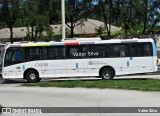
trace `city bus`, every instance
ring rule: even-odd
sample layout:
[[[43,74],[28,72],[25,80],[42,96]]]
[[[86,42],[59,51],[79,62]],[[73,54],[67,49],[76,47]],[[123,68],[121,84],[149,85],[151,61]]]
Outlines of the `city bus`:
[[[29,82],[33,83],[34,82],[38,82],[44,78],[70,77],[100,77],[105,80],[110,80],[119,75],[124,75],[142,73],[153,72],[157,71],[157,57],[156,46],[153,39],[148,38],[146,39],[130,39],[120,40],[121,39],[110,40],[83,41],[73,40],[61,42],[40,42],[16,43],[5,45],[0,45],[0,66],[1,72],[3,79],[25,79]]]

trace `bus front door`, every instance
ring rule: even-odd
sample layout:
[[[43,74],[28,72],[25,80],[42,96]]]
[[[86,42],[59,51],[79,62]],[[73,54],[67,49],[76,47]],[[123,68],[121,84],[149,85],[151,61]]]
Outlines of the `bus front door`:
[[[66,60],[66,67],[67,73],[67,77],[69,77],[72,76],[70,77],[77,76],[87,76],[88,74],[87,75],[88,71],[88,64],[86,59],[72,59],[70,60]]]

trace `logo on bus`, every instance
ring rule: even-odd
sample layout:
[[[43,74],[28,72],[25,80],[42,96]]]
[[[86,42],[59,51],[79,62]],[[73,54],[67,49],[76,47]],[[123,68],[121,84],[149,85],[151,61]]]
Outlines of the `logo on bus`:
[[[38,67],[48,67],[48,63],[36,63],[35,66]]]

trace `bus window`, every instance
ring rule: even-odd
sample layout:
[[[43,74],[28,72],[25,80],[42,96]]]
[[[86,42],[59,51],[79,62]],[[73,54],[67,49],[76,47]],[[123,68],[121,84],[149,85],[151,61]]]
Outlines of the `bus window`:
[[[5,57],[5,66],[9,66],[15,64],[17,64],[23,62],[23,51],[22,50],[24,49],[19,48],[21,49],[17,48],[11,48],[7,50]]]
[[[46,47],[42,47],[41,49],[40,47],[40,59],[43,60],[47,60],[47,54],[46,56],[47,52],[47,48]]]
[[[152,56],[153,52],[152,54],[152,45],[150,43],[146,43],[145,45],[144,43],[144,56]]]
[[[109,57],[109,53],[108,46],[105,44],[99,44],[97,45],[88,45],[89,48],[88,53],[88,57],[91,58],[105,58]]]
[[[28,51],[29,62],[30,61],[40,60],[40,49],[35,47],[36,48],[28,48],[29,53]]]
[[[48,60],[57,59],[64,59],[65,57],[65,48],[63,47],[48,47],[47,50],[47,58]]]
[[[110,57],[130,57],[130,48],[129,44],[110,44]]]
[[[132,43],[131,46],[131,53],[133,57],[143,57],[144,55],[144,57],[148,56],[152,56],[153,52],[152,51],[152,45],[149,43]]]
[[[47,48],[45,47],[33,47],[31,48],[24,48],[25,52],[24,55],[24,59],[28,61],[42,60],[46,60],[47,58]]]
[[[129,44],[124,44],[120,45],[120,57],[130,57],[130,48]]]
[[[77,46],[68,46],[68,51],[67,52],[68,58],[74,59],[79,58],[87,58],[87,47],[84,45],[81,45]]]
[[[113,57],[120,57],[120,53],[119,48],[120,45],[110,45],[110,56]]]
[[[15,51],[15,61],[21,61],[22,59],[22,55],[21,51]]]

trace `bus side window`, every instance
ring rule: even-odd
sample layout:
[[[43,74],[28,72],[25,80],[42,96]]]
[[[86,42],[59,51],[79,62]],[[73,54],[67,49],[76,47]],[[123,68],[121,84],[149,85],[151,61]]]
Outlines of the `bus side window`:
[[[21,57],[23,57],[22,50],[18,48],[9,48],[6,53],[5,57],[5,61],[4,65],[7,66],[20,63],[23,62],[23,58]]]
[[[78,46],[68,46],[67,53],[67,57],[72,59],[81,58],[87,58],[87,47],[84,45],[80,45]]]
[[[9,50],[7,50],[5,57],[5,62],[7,62],[12,61],[13,57],[13,52]]]
[[[124,49],[120,49],[120,57],[125,57],[126,53],[125,53]]]
[[[130,57],[130,48],[129,44],[124,44],[120,45],[120,57]]]
[[[152,51],[152,45],[150,43],[146,43],[145,45],[144,43],[144,56],[152,56],[153,52],[152,54],[153,49]]]
[[[89,56],[87,57],[92,58],[105,58],[109,57],[108,45],[104,44],[99,44],[95,45],[88,45],[89,47],[89,51],[88,52],[92,54],[88,54]]]
[[[15,51],[15,61],[22,61],[22,55],[21,51]]]
[[[72,58],[76,57],[74,54],[78,53],[78,48],[70,48],[69,54],[70,56],[68,57]],[[78,55],[77,56],[78,58]]]
[[[30,61],[40,60],[40,48],[36,47],[34,48],[29,48],[28,50],[29,54],[28,52],[29,60]]]
[[[64,47],[48,47],[47,50],[47,59],[49,60],[60,59],[64,59],[65,57],[65,51]]]
[[[110,57],[120,57],[120,45],[116,44],[110,44]]]
[[[40,59],[42,60],[46,60],[47,58],[47,54],[46,56],[47,52],[47,48],[46,47],[42,47],[41,49],[40,47]]]
[[[110,44],[110,56],[113,57],[130,57],[130,48],[129,44]]]
[[[152,56],[153,52],[152,54],[152,47],[150,43],[135,43],[131,44],[131,53],[133,57],[141,57]]]
[[[137,56],[136,53],[136,45],[135,44],[131,44],[131,55],[132,57],[136,57]]]

